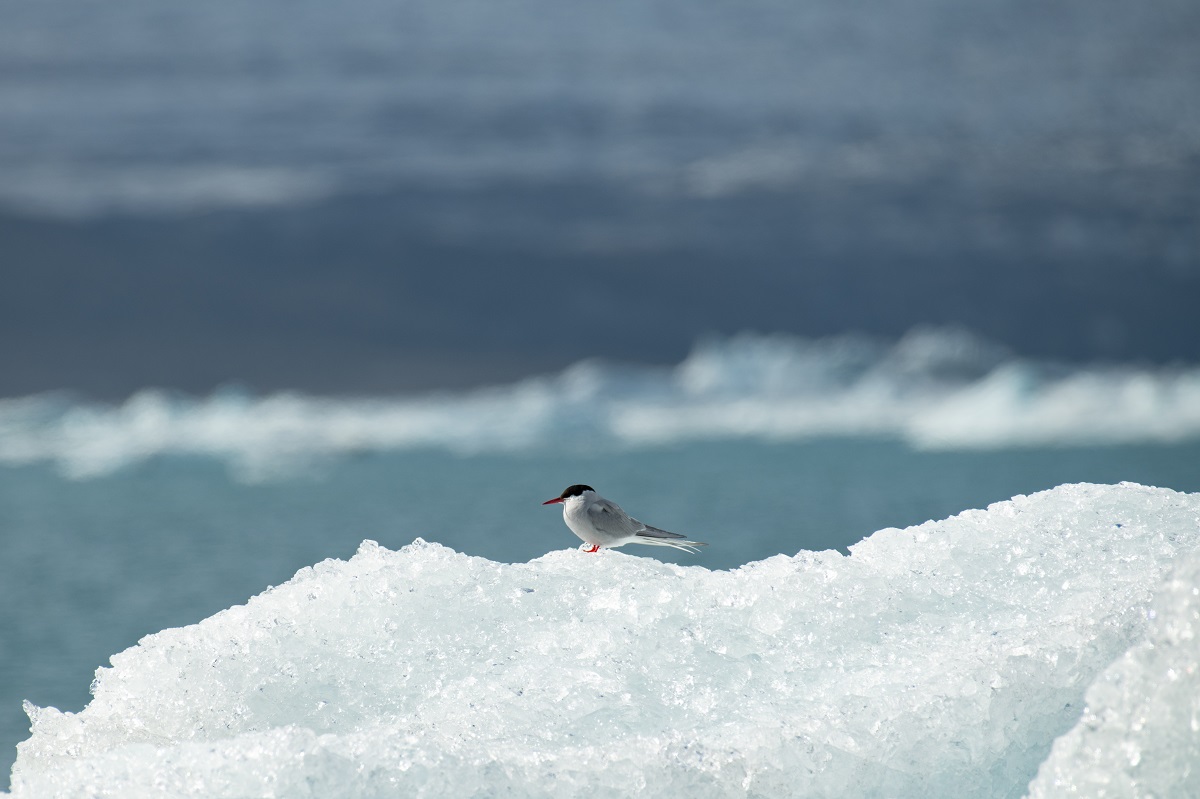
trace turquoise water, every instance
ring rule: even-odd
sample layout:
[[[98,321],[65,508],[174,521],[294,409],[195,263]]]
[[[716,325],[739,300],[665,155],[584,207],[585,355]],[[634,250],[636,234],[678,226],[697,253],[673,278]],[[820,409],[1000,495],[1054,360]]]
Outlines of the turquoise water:
[[[307,466],[302,475],[255,484],[239,483],[221,461],[199,457],[156,457],[90,480],[69,480],[45,462],[0,470],[0,533],[6,555],[0,566],[0,767],[7,773],[16,743],[28,735],[21,700],[72,710],[83,708],[95,669],[145,635],[167,627],[191,624],[287,579],[298,569],[327,558],[347,558],[364,538],[396,549],[419,536],[489,560],[522,561],[580,543],[563,525],[559,511],[539,505],[570,483],[587,482],[647,522],[710,542],[700,555],[627,548],[635,554],[722,568],[801,549],[845,548],[880,528],[916,524],[1066,482],[1136,482],[1200,492],[1200,444],[1165,446],[1073,447],[923,453],[897,442],[862,439],[829,439],[794,443],[696,442],[637,450],[531,450],[515,454],[455,455],[442,450],[369,453]]]

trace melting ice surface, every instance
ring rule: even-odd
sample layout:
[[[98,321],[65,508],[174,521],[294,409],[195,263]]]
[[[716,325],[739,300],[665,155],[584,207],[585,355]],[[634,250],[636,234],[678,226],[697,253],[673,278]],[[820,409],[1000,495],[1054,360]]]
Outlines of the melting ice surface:
[[[406,398],[336,399],[290,394],[253,397],[225,391],[201,400],[145,390],[119,405],[82,403],[50,395],[0,401],[0,463],[56,462],[67,475],[89,478],[162,453],[225,458],[242,479],[267,479],[311,458],[354,452],[437,447],[469,452],[518,450],[574,442],[632,447],[708,439],[800,440],[826,436],[898,437],[920,448],[949,449],[1086,444],[1171,443],[1200,439],[1200,367],[1066,366],[1022,360],[958,330],[918,330],[892,344],[855,336],[819,340],[748,335],[702,343],[685,361],[670,369],[634,368],[583,362],[555,376],[465,393]]]
[[[708,796],[941,797],[1152,795],[1200,795],[1200,496],[1126,484],[1067,486],[907,529],[882,529],[850,550],[779,556],[721,573],[612,551],[591,555],[568,549],[522,564],[495,563],[420,541],[394,552],[367,541],[350,561],[329,560],[201,623],[148,636],[97,673],[91,703],[77,715],[29,706],[33,736],[20,745],[12,786],[16,797]]]

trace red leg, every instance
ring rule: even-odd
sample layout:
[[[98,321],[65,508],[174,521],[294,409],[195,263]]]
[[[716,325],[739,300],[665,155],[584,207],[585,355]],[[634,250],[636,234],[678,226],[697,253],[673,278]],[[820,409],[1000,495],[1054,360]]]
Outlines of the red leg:
[[[593,545],[591,549],[587,549],[583,550],[584,552],[591,553],[595,553],[598,551],[599,547],[598,545]]]

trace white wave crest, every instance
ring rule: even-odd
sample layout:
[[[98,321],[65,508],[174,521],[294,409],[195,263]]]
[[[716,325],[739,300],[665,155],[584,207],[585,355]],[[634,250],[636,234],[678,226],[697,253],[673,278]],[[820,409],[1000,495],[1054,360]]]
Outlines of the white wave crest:
[[[91,477],[161,454],[212,456],[228,461],[242,478],[262,479],[317,457],[364,451],[442,448],[465,452],[518,450],[572,445],[642,447],[682,441],[747,438],[780,441],[833,436],[898,438],[918,448],[948,449],[1101,444],[1174,443],[1200,439],[1200,367],[1067,366],[1021,360],[962,331],[921,330],[891,344],[853,335],[819,340],[749,334],[703,342],[677,367],[660,369],[581,362],[557,375],[468,392],[410,397],[339,399],[284,393],[261,397],[226,391],[199,399],[148,389],[117,405],[74,401],[57,395],[0,400],[0,463],[53,462],[71,477]]]
[[[4,179],[0,187],[0,206],[68,218],[83,218],[111,212],[159,215],[227,208],[250,208],[280,206],[317,200],[334,193],[337,181],[323,170],[282,167],[258,167],[229,164],[201,164],[122,167],[90,167],[40,166],[4,170]]]

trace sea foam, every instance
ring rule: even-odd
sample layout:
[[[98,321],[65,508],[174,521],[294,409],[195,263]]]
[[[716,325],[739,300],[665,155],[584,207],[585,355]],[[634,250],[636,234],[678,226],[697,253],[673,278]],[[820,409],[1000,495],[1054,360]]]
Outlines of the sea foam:
[[[1099,795],[1094,786],[1110,786],[1112,795],[1196,795],[1200,790],[1197,726],[1197,580],[1200,576],[1200,496],[1126,484],[1065,486],[911,528],[881,530],[843,554],[805,551],[716,572],[610,551],[594,555],[568,549],[517,565],[492,562],[421,541],[394,552],[367,541],[349,561],[329,560],[196,625],[148,636],[97,672],[91,703],[79,714],[26,706],[34,725],[12,772],[15,797],[713,796],[904,797],[1023,796],[1034,778],[1033,796]]]
[[[442,448],[462,452],[529,450],[549,446],[650,447],[672,442],[720,439],[791,441],[833,436],[895,438],[924,449],[1186,442],[1200,438],[1200,367],[1065,366],[1019,359],[960,330],[919,330],[893,343],[852,336],[819,340],[751,335],[706,341],[676,367],[660,369],[582,362],[557,375],[468,392],[425,396],[336,399],[284,393],[261,397],[228,391],[197,399],[148,389],[115,406],[46,395],[0,401],[0,463],[52,462],[71,478],[93,477],[159,455],[195,455],[224,459],[238,478],[254,481],[283,475],[310,460],[358,452]]]

